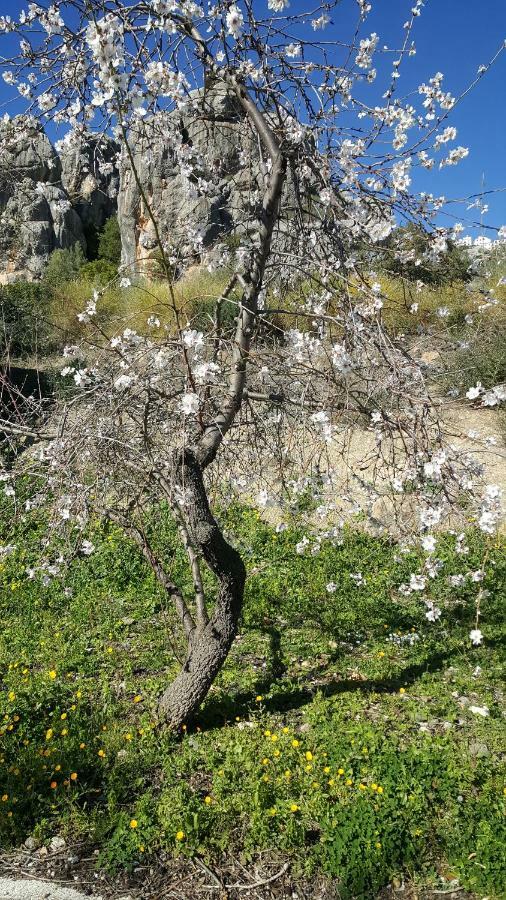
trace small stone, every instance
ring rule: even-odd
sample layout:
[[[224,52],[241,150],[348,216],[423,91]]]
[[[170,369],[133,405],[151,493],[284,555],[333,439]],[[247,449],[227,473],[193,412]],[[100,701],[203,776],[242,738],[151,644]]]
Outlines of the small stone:
[[[60,836],[56,836],[51,839],[49,845],[49,849],[54,852],[58,851],[62,849],[67,845],[64,838]]]
[[[438,351],[426,351],[420,355],[420,360],[421,362],[428,365],[432,364],[440,360],[440,355]]]
[[[476,741],[471,743],[469,747],[469,751],[471,756],[480,758],[490,755],[490,752],[487,745],[484,742]]]

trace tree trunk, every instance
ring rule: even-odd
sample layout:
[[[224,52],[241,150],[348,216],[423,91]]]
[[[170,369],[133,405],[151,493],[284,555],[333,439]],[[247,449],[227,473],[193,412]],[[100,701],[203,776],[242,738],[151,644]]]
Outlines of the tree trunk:
[[[194,629],[190,636],[188,653],[184,665],[174,681],[165,691],[159,701],[159,712],[172,728],[179,728],[193,716],[204,699],[227,657],[236,634],[242,607],[246,574],[245,566],[239,554],[225,539],[210,510],[200,465],[191,450],[185,450],[178,465],[180,484],[185,496],[184,508],[189,532],[194,543],[209,567],[218,579],[220,587],[215,607],[208,624]]]
[[[231,606],[227,609],[218,608],[208,624],[204,629],[194,632],[188,654],[184,664],[176,678],[165,691],[159,700],[159,714],[173,728],[179,728],[194,716],[202,703],[227,657],[236,634],[238,620],[242,599],[242,589],[240,596],[233,597],[237,612]],[[219,600],[218,607],[222,607]]]

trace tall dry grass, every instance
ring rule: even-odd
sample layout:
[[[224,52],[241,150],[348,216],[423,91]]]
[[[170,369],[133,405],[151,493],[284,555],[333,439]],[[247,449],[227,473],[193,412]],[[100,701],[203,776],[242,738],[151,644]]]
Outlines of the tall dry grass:
[[[198,320],[202,326],[212,319],[215,301],[219,298],[229,279],[229,273],[223,270],[212,274],[200,267],[194,267],[180,280],[170,286],[167,282],[143,279],[123,289],[116,284],[103,290],[98,301],[96,322],[109,338],[128,327],[141,334],[149,332],[148,319],[155,315],[168,330],[176,329],[178,320],[181,325]],[[78,341],[85,334],[85,328],[78,320],[77,315],[84,310],[94,291],[93,283],[85,279],[77,279],[55,290],[49,306],[49,317],[52,325],[61,336],[62,344]]]

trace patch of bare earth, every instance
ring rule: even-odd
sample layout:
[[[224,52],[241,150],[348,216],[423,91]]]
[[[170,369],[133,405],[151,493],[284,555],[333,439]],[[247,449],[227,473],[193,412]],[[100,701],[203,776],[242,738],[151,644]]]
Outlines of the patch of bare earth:
[[[54,851],[44,847],[31,850],[20,849],[14,852],[0,854],[0,879],[12,879],[13,884],[21,879],[26,886],[26,900],[34,896],[58,900],[57,887],[79,891],[82,896],[104,900],[189,900],[199,896],[227,900],[320,900],[343,900],[338,880],[325,877],[301,878],[293,875],[291,862],[276,854],[267,853],[259,855],[247,863],[230,855],[224,857],[217,863],[209,864],[198,858],[173,858],[164,854],[144,865],[140,865],[132,872],[110,876],[102,871],[97,871],[97,854],[81,845],[70,847],[65,845]],[[370,898],[360,895],[360,900],[438,900],[443,896],[449,900],[480,900],[477,896],[466,891],[453,881],[442,879],[440,889],[421,889],[411,882],[396,879],[394,883]],[[47,882],[47,894],[31,894],[30,884]]]

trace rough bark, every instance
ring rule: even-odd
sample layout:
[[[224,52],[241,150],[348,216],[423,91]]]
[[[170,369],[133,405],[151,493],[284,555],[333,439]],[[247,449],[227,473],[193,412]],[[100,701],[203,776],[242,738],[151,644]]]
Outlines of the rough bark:
[[[245,567],[239,554],[225,539],[210,509],[200,466],[192,450],[186,450],[182,456],[178,471],[186,501],[185,506],[188,528],[192,541],[219,582],[218,598],[208,623],[196,626],[190,635],[188,654],[180,672],[159,700],[159,713],[172,728],[178,728],[192,717],[204,699],[227,657],[236,634],[242,606],[246,574]]]

